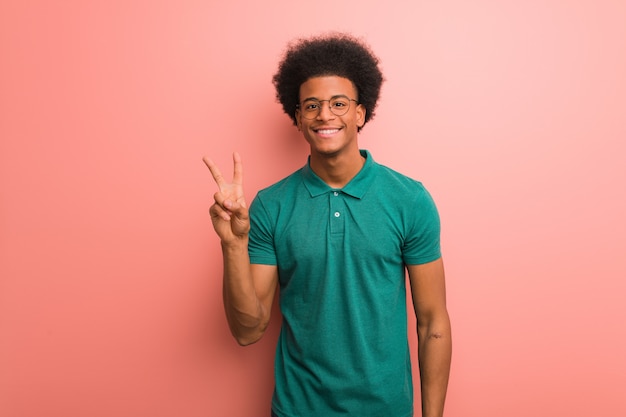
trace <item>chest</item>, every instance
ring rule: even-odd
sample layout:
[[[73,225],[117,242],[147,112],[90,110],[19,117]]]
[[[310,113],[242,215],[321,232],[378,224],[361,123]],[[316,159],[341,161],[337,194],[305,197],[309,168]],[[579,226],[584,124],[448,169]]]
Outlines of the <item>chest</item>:
[[[365,268],[372,263],[398,265],[402,265],[402,251],[405,235],[401,211],[396,208],[389,207],[382,201],[375,198],[356,198],[340,191],[330,191],[319,196],[299,198],[281,208],[277,218],[275,238],[275,245],[280,269],[289,270],[298,267],[311,268],[320,268],[325,264],[332,262],[344,265]]]

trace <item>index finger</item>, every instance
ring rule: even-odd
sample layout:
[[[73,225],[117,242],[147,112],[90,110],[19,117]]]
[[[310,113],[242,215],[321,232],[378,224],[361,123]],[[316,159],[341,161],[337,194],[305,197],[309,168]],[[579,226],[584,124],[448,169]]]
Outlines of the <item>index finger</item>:
[[[209,169],[216,183],[220,189],[221,190],[226,183],[221,172],[217,166],[211,159],[204,155],[203,160],[204,162]]]

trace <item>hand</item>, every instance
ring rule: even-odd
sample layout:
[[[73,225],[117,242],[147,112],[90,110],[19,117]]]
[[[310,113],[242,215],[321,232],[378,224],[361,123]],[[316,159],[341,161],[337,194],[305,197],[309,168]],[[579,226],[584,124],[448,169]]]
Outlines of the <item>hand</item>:
[[[211,218],[215,231],[223,242],[230,242],[247,237],[250,226],[248,211],[244,196],[243,187],[243,169],[240,154],[233,152],[234,171],[232,183],[227,183],[221,173],[219,169],[212,160],[207,157],[203,157],[203,160],[209,169],[220,190],[214,194],[215,203],[210,208]]]

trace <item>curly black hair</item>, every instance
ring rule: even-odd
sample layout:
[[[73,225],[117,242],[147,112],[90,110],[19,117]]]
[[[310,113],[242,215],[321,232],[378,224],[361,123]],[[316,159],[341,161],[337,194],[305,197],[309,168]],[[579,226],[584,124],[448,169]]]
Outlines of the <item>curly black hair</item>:
[[[289,43],[282,60],[279,64],[277,73],[273,77],[273,83],[276,89],[276,98],[282,105],[284,111],[296,125],[295,111],[299,101],[300,86],[310,78],[321,76],[338,76],[350,79],[357,89],[359,103],[366,108],[365,125],[375,114],[375,110],[384,78],[379,67],[379,60],[367,44],[351,35],[343,33],[331,33],[308,38],[301,38]]]

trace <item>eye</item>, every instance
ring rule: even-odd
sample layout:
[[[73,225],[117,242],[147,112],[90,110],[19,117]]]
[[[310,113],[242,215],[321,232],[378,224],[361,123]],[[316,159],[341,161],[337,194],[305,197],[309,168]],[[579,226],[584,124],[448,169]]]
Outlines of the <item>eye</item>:
[[[339,99],[341,100],[336,100],[331,103],[332,107],[337,108],[343,108],[347,106],[348,106],[348,102],[345,100],[343,100]]]
[[[304,105],[304,110],[307,111],[313,111],[318,109],[320,105],[318,104],[320,103],[313,102],[309,102]]]

